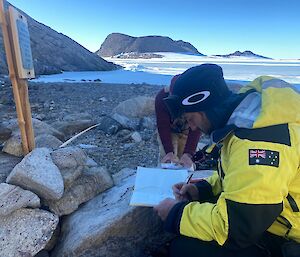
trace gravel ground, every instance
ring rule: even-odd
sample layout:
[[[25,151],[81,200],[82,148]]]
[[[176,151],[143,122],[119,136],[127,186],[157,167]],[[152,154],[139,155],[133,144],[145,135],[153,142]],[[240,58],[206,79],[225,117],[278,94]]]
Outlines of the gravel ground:
[[[160,90],[161,86],[156,86],[144,84],[107,84],[92,82],[87,82],[83,83],[29,83],[29,94],[32,112],[32,116],[40,119],[50,125],[55,122],[61,120],[68,114],[85,113],[92,115],[94,123],[98,123],[106,115],[110,114],[112,109],[123,101],[138,96],[150,96],[155,97],[156,93]],[[157,165],[158,148],[156,140],[155,129],[147,129],[140,131],[143,141],[139,143],[133,143],[125,140],[120,134],[112,135],[108,135],[99,129],[95,128],[74,140],[70,145],[87,144],[94,145],[94,148],[86,149],[86,152],[99,164],[107,167],[108,171],[112,173],[117,172],[123,168],[134,168],[139,165],[153,167]],[[1,120],[16,118],[15,106],[13,100],[11,85],[5,84],[0,89],[0,110]],[[151,118],[155,120],[154,114]]]

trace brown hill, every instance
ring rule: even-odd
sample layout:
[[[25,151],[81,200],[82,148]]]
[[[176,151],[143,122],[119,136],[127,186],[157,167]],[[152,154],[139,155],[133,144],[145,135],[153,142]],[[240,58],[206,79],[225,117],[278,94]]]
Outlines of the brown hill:
[[[100,56],[113,56],[122,53],[126,53],[135,52],[139,53],[156,52],[170,52],[191,53],[201,55],[195,47],[189,43],[181,40],[175,41],[168,37],[160,36],[152,36],[134,37],[127,35],[119,33],[113,33],[108,35],[104,42],[102,44],[100,48],[96,53]]]
[[[59,33],[47,26],[33,19],[25,13],[19,10],[27,19],[30,35],[32,52],[35,71],[36,74],[46,74],[59,73],[62,71],[90,71],[111,70],[118,69],[120,66],[114,64],[106,61],[88,50],[67,36],[61,33]],[[2,30],[0,30],[0,74],[8,74],[7,68],[2,36]]]

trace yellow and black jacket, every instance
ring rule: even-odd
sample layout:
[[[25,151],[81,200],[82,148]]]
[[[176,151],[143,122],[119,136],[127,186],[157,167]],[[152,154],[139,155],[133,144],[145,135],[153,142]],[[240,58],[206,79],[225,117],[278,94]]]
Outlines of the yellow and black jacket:
[[[228,120],[225,128],[212,133],[213,140],[220,149],[220,157],[218,169],[213,176],[204,181],[197,184],[200,197],[199,201],[179,203],[174,206],[168,216],[166,223],[167,230],[186,236],[195,238],[205,241],[215,241],[220,245],[227,245],[231,247],[245,247],[258,241],[265,231],[300,242],[300,105],[300,94],[285,82],[269,77],[259,77],[246,87],[241,89],[241,93],[254,88],[240,103],[235,109]],[[214,204],[208,201],[215,196],[219,196]],[[283,85],[283,89],[278,87]]]

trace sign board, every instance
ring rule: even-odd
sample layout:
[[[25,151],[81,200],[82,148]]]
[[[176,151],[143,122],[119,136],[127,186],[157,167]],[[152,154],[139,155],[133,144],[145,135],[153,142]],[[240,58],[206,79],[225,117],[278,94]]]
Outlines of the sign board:
[[[15,55],[18,75],[22,79],[31,78],[35,78],[34,72],[34,68],[33,64],[31,48],[30,43],[30,38],[27,21],[26,17],[11,6],[9,6],[9,16],[11,28],[13,44],[13,47]]]

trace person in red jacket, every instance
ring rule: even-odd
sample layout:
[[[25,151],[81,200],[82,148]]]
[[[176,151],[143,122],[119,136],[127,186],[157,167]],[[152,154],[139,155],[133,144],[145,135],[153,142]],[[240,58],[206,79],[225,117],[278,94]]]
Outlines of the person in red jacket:
[[[157,123],[160,158],[160,163],[166,163],[171,162],[180,164],[185,167],[190,168],[193,164],[192,157],[195,152],[197,147],[197,143],[201,135],[200,130],[193,131],[189,129],[188,125],[185,119],[182,117],[172,120],[171,116],[163,100],[171,94],[175,82],[180,75],[176,75],[172,78],[170,86],[168,86],[159,91],[155,99],[155,108]]]

